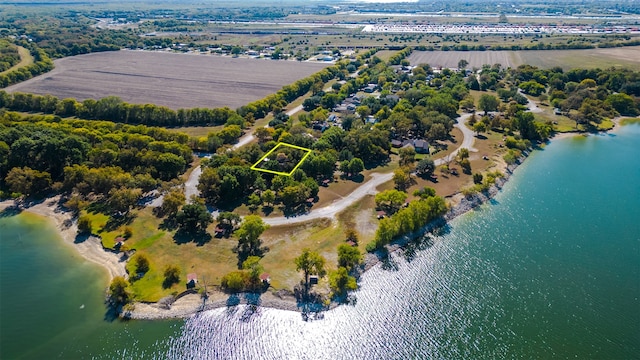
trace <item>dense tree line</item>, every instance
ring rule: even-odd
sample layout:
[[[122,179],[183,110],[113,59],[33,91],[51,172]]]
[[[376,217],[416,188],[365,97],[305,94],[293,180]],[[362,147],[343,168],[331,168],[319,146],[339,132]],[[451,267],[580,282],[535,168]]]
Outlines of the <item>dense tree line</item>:
[[[4,74],[0,74],[0,89],[16,83],[29,79],[33,77],[52,70],[54,66],[53,62],[42,49],[38,48],[35,44],[23,41],[17,43],[29,50],[34,59],[34,63],[20,67]]]
[[[5,71],[14,66],[20,62],[20,55],[18,51],[18,48],[6,40],[2,39],[4,40],[0,40],[0,72]]]
[[[446,212],[447,208],[443,198],[435,196],[431,196],[424,199],[413,201],[405,208],[401,209],[391,216],[380,221],[379,226],[374,239],[371,243],[367,244],[367,250],[372,251],[379,249],[388,244],[396,237],[414,232],[419,230],[428,223],[441,216]]]
[[[183,172],[191,161],[192,153],[187,144],[188,138],[185,134],[172,133],[162,129],[118,124],[102,121],[65,120],[52,116],[33,116],[21,117],[14,113],[4,113],[0,126],[0,185],[3,190],[30,195],[51,190],[74,191],[84,195],[94,194],[107,197],[120,188],[137,189],[146,192],[156,188],[160,182],[174,179]]]

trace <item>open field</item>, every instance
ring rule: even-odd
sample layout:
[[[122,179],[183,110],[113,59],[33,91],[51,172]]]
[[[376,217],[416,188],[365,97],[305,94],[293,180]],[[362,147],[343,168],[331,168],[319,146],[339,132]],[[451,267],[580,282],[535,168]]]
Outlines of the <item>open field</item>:
[[[480,68],[483,64],[488,64],[492,65],[499,62],[504,67],[515,67],[520,64],[517,61],[516,52],[510,51],[414,51],[409,57],[409,61],[414,65],[426,63],[433,67],[446,67],[453,68],[457,67],[458,61],[462,59],[469,61],[468,68],[476,67]]]
[[[579,50],[517,51],[520,63],[524,63],[544,68],[559,66],[566,70],[572,68],[578,67],[587,68],[600,68],[605,69],[611,67],[625,67],[634,70],[640,70],[640,46],[635,46],[631,47],[609,48]]]
[[[480,67],[485,64],[492,65],[499,62],[503,67],[516,67],[522,64],[528,64],[544,68],[559,66],[566,70],[577,67],[592,68],[625,67],[636,70],[640,70],[640,46],[629,47],[575,50],[536,50],[514,51],[414,51],[409,58],[412,64],[427,63],[433,67],[456,67],[459,60],[464,59],[469,62],[469,68]]]
[[[51,94],[60,98],[75,98],[79,100],[90,98],[97,99],[112,95],[120,97],[126,102],[143,104],[150,103],[166,106],[175,109],[182,108],[205,107],[210,108],[227,106],[235,108],[264,97],[279,90],[283,86],[321,70],[329,64],[324,63],[262,60],[200,55],[134,51],[118,51],[77,56],[60,59],[55,62],[56,68],[51,72],[19,84],[7,88],[7,90],[43,94]]]

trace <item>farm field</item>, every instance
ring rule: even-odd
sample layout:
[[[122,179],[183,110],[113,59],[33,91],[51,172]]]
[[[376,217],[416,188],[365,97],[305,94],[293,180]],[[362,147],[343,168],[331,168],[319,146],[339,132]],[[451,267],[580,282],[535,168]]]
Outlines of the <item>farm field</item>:
[[[596,49],[574,50],[554,50],[544,51],[540,50],[530,51],[518,51],[519,62],[528,64],[543,68],[550,68],[555,66],[559,66],[566,70],[572,68],[578,67],[587,68],[598,68],[605,69],[611,67],[623,67],[638,71],[640,68],[640,46],[635,46],[631,47],[607,48]]]
[[[412,65],[426,63],[435,68],[443,67],[452,68],[456,68],[459,60],[463,59],[469,62],[468,68],[478,67],[479,68],[486,64],[492,65],[499,62],[504,67],[516,67],[520,64],[516,52],[510,51],[414,51],[408,58]]]
[[[149,103],[166,106],[173,109],[201,107],[212,108],[226,106],[236,108],[276,92],[283,86],[310,75],[326,67],[328,63],[320,63],[238,58],[204,55],[133,51],[119,51],[83,55],[65,58],[55,61],[56,68],[51,72],[7,88],[9,92],[14,91],[53,95],[59,98],[75,98],[81,101],[90,98],[97,99],[112,95],[120,97],[125,102],[144,104]]]
[[[414,51],[409,57],[410,62],[414,65],[426,63],[433,67],[448,67],[455,68],[460,59],[466,59],[469,63],[468,68],[479,67],[485,64],[491,64],[499,63],[504,67],[516,67],[522,64],[527,64],[543,68],[548,68],[559,66],[566,70],[577,67],[592,68],[624,67],[635,70],[640,70],[640,46],[629,47],[594,49],[566,50],[536,50],[514,51]]]

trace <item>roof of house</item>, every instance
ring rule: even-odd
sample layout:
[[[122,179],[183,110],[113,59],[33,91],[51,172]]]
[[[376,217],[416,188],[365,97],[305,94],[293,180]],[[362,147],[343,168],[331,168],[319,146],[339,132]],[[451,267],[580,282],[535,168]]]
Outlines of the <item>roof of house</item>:
[[[195,273],[191,273],[187,274],[187,282],[191,282],[192,281],[197,282],[197,274]]]
[[[260,279],[263,281],[267,280],[271,277],[270,276],[268,273],[264,273],[260,275]]]
[[[125,242],[126,239],[123,237],[117,237],[116,239],[115,237],[115,242],[117,243],[121,243]]]
[[[413,144],[415,148],[428,148],[428,142],[424,140],[415,140]]]

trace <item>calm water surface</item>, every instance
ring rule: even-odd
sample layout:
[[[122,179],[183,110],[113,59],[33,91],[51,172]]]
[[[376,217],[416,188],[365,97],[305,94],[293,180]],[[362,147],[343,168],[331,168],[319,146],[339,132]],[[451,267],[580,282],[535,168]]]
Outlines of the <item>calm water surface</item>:
[[[186,322],[103,322],[102,291],[106,283],[102,272],[50,237],[51,229],[36,227],[22,216],[0,219],[1,358],[40,358],[42,354],[63,358],[163,358],[186,359],[217,358],[270,359],[418,359],[575,358],[640,359],[640,125],[627,126],[615,134],[559,140],[531,156],[492,203],[453,221],[443,234],[431,238],[364,275],[354,306],[343,306],[323,314],[322,320],[304,321],[299,313],[243,306],[206,312]]]

